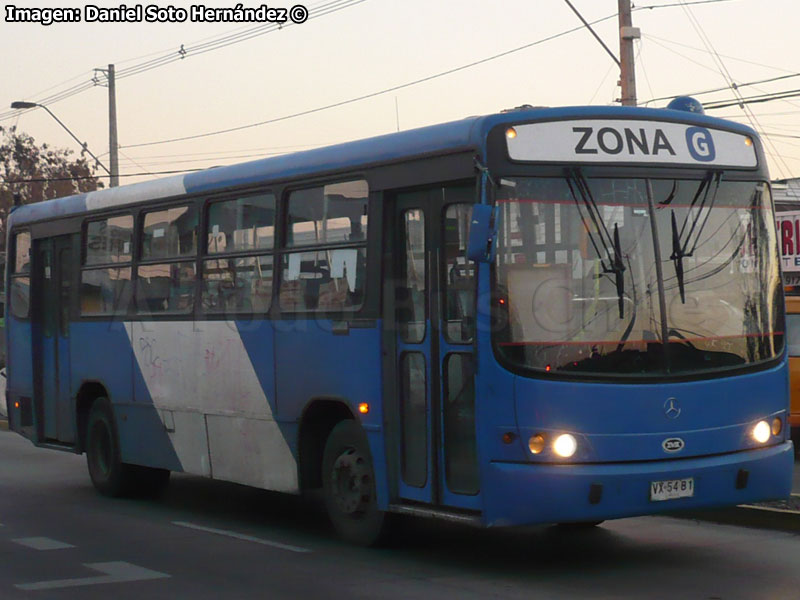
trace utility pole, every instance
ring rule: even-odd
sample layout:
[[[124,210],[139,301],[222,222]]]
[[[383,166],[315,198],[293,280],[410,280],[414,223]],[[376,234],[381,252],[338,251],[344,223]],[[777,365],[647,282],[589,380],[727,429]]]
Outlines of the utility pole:
[[[641,37],[640,29],[632,26],[631,9],[631,0],[618,0],[618,10],[620,37],[620,60],[621,74],[620,78],[621,92],[621,105],[626,106],[636,106],[637,102],[635,78],[635,72],[633,40]]]
[[[107,73],[109,96],[109,144],[110,166],[110,187],[119,187],[118,154],[117,123],[116,110],[115,81],[115,69],[114,64],[109,64]]]

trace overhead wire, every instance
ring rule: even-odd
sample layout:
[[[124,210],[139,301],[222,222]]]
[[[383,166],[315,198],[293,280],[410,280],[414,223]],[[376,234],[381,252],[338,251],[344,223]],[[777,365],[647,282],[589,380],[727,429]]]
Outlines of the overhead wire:
[[[425,82],[485,63],[574,32],[583,27],[577,27],[501,53],[429,76],[358,97],[280,117],[242,126],[192,135],[124,146],[119,148],[131,148],[175,142],[222,134],[286,120],[330,109],[395,91]],[[250,39],[281,28],[272,24],[266,24],[255,27],[243,27],[223,35],[206,38],[188,47],[182,46],[186,54],[181,54],[173,48],[166,55],[156,52],[143,55],[139,58],[159,55],[158,58],[117,71],[117,78],[121,78],[136,75],[182,59],[189,56],[195,56]],[[320,4],[310,19],[332,13],[367,0],[335,0]],[[682,0],[678,3],[644,6],[635,6],[633,10],[649,10],[680,6],[688,13],[688,5],[707,4],[731,0],[703,0],[692,2]],[[86,82],[53,95],[44,100],[50,103],[59,101],[95,86],[97,82]],[[763,83],[793,77],[800,76],[800,72],[788,75],[752,83]],[[616,13],[592,22],[593,25],[616,17]],[[677,52],[680,56],[705,68],[709,68]],[[664,40],[670,43],[701,51],[694,47]],[[716,54],[718,61],[720,56],[712,47],[705,52]],[[728,57],[734,60],[759,64],[743,59]],[[675,51],[657,42],[654,42],[670,51]],[[5,113],[0,113],[0,120],[5,119]],[[136,59],[130,59],[119,63],[131,62]],[[645,70],[645,75],[649,87],[650,83]],[[699,31],[697,35],[706,43]],[[645,37],[662,39],[649,35]],[[641,42],[638,52],[641,56]],[[720,88],[720,92],[730,88]],[[601,86],[607,77],[606,73]],[[741,84],[740,87],[752,84]],[[652,99],[646,102],[651,102],[658,99]],[[136,164],[134,159],[128,159]],[[782,70],[777,67],[769,67]]]
[[[735,83],[736,87],[740,89],[744,87],[756,86],[757,84],[770,83],[786,79],[800,77],[800,73],[793,73],[791,74],[744,83]],[[687,94],[693,96],[698,96],[725,91],[730,90],[729,86],[728,86],[693,92]],[[674,94],[670,96],[656,97],[643,102],[644,105],[652,102],[667,100],[674,98]]]
[[[730,72],[722,59],[717,52],[710,39],[705,32],[702,25],[693,13],[690,7],[686,5],[686,0],[679,0],[682,7],[690,23],[700,38],[704,46],[708,49],[711,56],[720,69],[720,73],[730,87],[735,97],[740,100],[740,106],[747,115],[754,129],[759,130],[763,129],[760,125],[756,116],[749,108],[746,104],[741,102],[742,97]],[[787,172],[791,172],[791,170],[786,162],[781,157],[769,138],[765,138],[765,142],[772,147],[778,156],[779,161],[778,165],[781,172],[785,166]]]
[[[639,65],[643,74],[644,74],[646,83],[650,92],[650,95],[653,95],[653,90],[647,72],[642,55],[643,49],[643,44],[640,38],[637,45],[638,51],[636,58],[635,64]]]
[[[111,175],[103,174],[95,174],[97,175],[83,176],[60,177],[42,178],[43,177],[11,180],[6,180],[5,184],[22,184],[39,183],[55,181],[77,181],[95,179],[109,179]],[[207,170],[204,168],[193,168],[191,169],[166,170],[164,171],[118,174],[120,178],[178,174]]]
[[[744,96],[738,95],[737,99],[728,100],[724,100],[709,102],[704,104],[704,108],[710,110],[735,106],[743,107],[750,104],[759,103],[775,100],[782,100],[800,96],[800,89],[786,90],[775,92],[752,96]]]
[[[348,99],[266,120],[233,127],[190,135],[140,143],[126,145],[125,148],[143,147],[178,142],[230,133],[296,118],[343,106],[410,87],[477,66],[521,51],[583,29],[583,26],[578,26],[497,54],[414,80],[394,86]],[[592,25],[614,18],[615,14],[591,22]]]
[[[173,48],[153,59],[117,71],[115,75],[117,80],[143,73],[189,57],[196,56],[255,38],[287,27],[295,23],[289,22],[282,24],[269,23],[247,28],[243,31],[240,27],[234,33],[203,39],[208,41],[187,47],[184,43],[177,49]],[[46,97],[35,100],[38,105],[51,105],[93,88],[101,83],[93,76],[88,80]],[[368,0],[332,0],[317,5],[314,10],[309,12],[306,22],[331,14],[367,1]],[[0,112],[0,121],[14,118],[27,109]]]
[[[742,58],[724,54],[719,54],[722,58],[753,65],[793,74],[794,70],[767,64]],[[648,38],[652,40],[657,40],[664,43],[682,47],[702,53],[707,53],[707,49],[697,48],[697,47],[654,35],[649,33],[642,33],[642,37]]]
[[[406,88],[482,64],[574,32],[582,29],[584,27],[577,27],[501,53],[423,78],[382,90],[343,101],[276,118],[235,127],[186,136],[171,138],[149,142],[128,145],[127,148],[148,146],[183,141],[238,131],[304,116],[356,102]],[[658,9],[679,6],[682,4],[655,5],[635,8],[632,10]],[[616,17],[618,13],[613,14],[590,22],[587,25],[594,25]],[[690,4],[705,4],[722,2],[731,0],[699,0]]]

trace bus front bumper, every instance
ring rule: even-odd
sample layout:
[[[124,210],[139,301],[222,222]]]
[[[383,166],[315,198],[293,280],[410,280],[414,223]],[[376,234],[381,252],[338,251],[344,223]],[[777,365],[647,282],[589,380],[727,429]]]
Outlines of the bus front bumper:
[[[657,461],[605,464],[528,464],[495,462],[490,463],[484,487],[484,524],[488,526],[505,526],[544,523],[595,521],[689,509],[712,508],[788,497],[791,491],[794,455],[792,443],[787,441],[776,446],[716,456]],[[659,501],[651,500],[651,485],[655,482],[684,480],[692,478],[693,496]]]

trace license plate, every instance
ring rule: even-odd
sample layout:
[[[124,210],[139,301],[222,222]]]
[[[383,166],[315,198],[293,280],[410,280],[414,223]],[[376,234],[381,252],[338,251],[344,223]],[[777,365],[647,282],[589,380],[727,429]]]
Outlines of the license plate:
[[[683,479],[660,481],[651,481],[650,496],[651,501],[661,501],[694,496],[694,481],[692,477]]]

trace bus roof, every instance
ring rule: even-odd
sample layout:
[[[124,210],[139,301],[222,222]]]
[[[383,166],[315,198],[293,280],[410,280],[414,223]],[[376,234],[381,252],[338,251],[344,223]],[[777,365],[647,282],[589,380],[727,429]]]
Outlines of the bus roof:
[[[501,113],[481,116],[304,151],[150,181],[71,196],[22,206],[13,211],[9,221],[11,227],[67,216],[192,193],[210,192],[238,186],[357,169],[425,156],[440,155],[472,150],[481,152],[488,132],[497,125],[527,122],[594,118],[637,119],[687,123],[719,128],[757,137],[752,129],[744,125],[690,112],[634,107],[563,107],[516,109]]]

